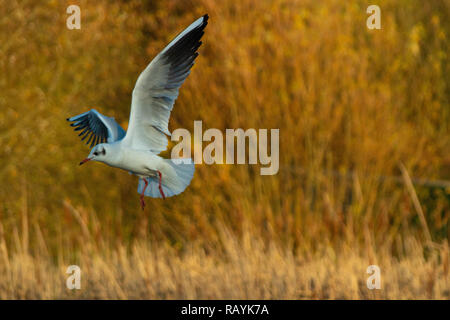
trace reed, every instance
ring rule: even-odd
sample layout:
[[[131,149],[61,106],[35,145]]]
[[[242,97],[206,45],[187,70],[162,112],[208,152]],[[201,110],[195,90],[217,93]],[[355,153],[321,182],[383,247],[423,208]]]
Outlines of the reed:
[[[450,180],[450,65],[449,60],[450,12],[449,1],[381,0],[382,30],[366,30],[366,1],[257,0],[231,1],[49,1],[44,3],[26,0],[0,2],[0,53],[0,266],[0,298],[364,298],[449,298],[449,249],[450,189],[444,180]],[[198,165],[191,185],[182,195],[166,200],[150,200],[144,213],[139,208],[136,177],[100,164],[76,165],[89,152],[68,127],[65,118],[93,107],[115,118],[127,128],[131,93],[138,74],[169,40],[192,21],[207,12],[210,18],[198,59],[177,100],[168,129],[192,128],[194,120],[203,120],[203,128],[280,128],[280,170],[276,176],[259,176],[259,166],[237,165]],[[82,290],[74,292],[65,289],[66,267],[77,263],[83,271]],[[65,26],[67,5],[80,4],[82,16],[81,30],[68,30]],[[369,264],[378,264],[382,271],[382,290],[370,291],[365,286]]]

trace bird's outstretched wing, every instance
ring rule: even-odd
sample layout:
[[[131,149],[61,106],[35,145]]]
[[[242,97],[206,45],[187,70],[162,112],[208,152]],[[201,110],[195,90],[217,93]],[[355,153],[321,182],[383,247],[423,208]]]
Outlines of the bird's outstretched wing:
[[[197,50],[201,44],[201,39],[208,20],[208,15],[204,15],[193,23],[176,37],[157,55],[140,75],[133,90],[132,101],[128,130],[123,142],[135,149],[146,150],[158,153],[166,149],[168,141],[166,135],[170,135],[168,128],[169,117],[175,101],[178,96],[178,90],[188,76],[198,54]]]
[[[110,143],[122,139],[126,133],[122,127],[116,122],[114,118],[105,116],[101,114],[95,109],[91,109],[91,110],[76,116],[66,119],[71,122],[71,126],[75,127],[75,131],[80,131],[79,135],[82,141],[88,138],[86,144],[92,147],[100,143],[106,142]]]

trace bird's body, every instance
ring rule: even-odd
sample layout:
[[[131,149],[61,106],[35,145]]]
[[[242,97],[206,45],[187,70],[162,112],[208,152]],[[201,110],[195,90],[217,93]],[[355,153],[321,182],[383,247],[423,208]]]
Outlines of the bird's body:
[[[201,44],[200,40],[207,24],[208,16],[206,15],[198,19],[182,32],[163,49],[151,62],[139,77],[133,91],[129,125],[126,133],[114,119],[103,115],[94,109],[74,117],[69,118],[76,131],[81,131],[82,140],[88,138],[87,143],[93,147],[89,156],[79,164],[92,160],[102,162],[110,166],[122,169],[139,176],[138,191],[141,195],[141,204],[144,209],[144,195],[156,198],[160,197],[165,198],[181,193],[189,185],[194,173],[194,165],[191,159],[172,160],[162,158],[157,154],[166,149],[168,141],[166,135],[170,135],[168,128],[169,117],[175,101],[178,96],[178,90],[188,75],[197,55],[197,50]]]
[[[130,148],[128,145],[123,143],[123,139],[115,142],[107,144],[108,152],[107,151],[108,156],[97,160],[110,166],[122,169],[141,176],[148,176],[155,175],[157,170],[161,168],[161,163],[164,159],[149,151]]]

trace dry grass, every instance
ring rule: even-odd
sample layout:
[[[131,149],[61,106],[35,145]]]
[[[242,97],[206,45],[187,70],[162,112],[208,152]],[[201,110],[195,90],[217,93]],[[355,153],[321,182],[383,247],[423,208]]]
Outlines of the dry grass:
[[[382,31],[366,30],[366,1],[315,0],[233,1],[79,1],[82,11],[82,30],[74,31],[65,29],[66,7],[74,1],[23,1],[0,1],[0,70],[0,246],[0,297],[5,298],[321,298],[449,298],[450,187],[419,183],[413,178],[450,180],[450,65],[449,61],[450,11],[448,0],[379,0],[382,11]],[[198,165],[192,185],[181,195],[166,201],[149,199],[145,213],[139,209],[136,177],[96,163],[79,168],[77,164],[88,152],[67,125],[64,119],[92,107],[116,118],[126,128],[132,87],[140,71],[174,34],[206,11],[211,17],[197,63],[182,90],[171,117],[170,131],[180,127],[192,129],[194,120],[203,120],[203,128],[280,128],[280,172],[274,177],[261,177],[256,166]],[[65,270],[69,264],[79,264],[83,273],[83,289],[76,293],[65,289]],[[382,290],[376,292],[365,289],[366,269],[369,264],[378,264],[382,271]]]
[[[2,280],[0,284],[0,299],[50,299],[54,298],[73,299],[266,299],[449,299],[449,274],[448,247],[435,248],[426,260],[422,255],[422,246],[413,239],[408,239],[409,255],[398,260],[383,254],[378,258],[372,257],[358,248],[344,246],[337,252],[330,248],[324,247],[309,255],[297,255],[287,248],[282,249],[272,243],[266,244],[259,238],[253,238],[248,231],[241,239],[224,230],[221,234],[222,248],[207,248],[194,244],[187,247],[181,253],[172,247],[163,245],[152,246],[144,241],[139,241],[127,248],[120,244],[113,248],[99,250],[88,245],[84,253],[77,259],[67,260],[54,264],[45,256],[33,257],[26,253],[16,253],[10,258],[4,254],[0,257]],[[72,291],[65,288],[67,266],[75,262],[82,267],[81,289]],[[366,269],[371,262],[381,266],[381,290],[368,290],[366,283],[368,276]]]

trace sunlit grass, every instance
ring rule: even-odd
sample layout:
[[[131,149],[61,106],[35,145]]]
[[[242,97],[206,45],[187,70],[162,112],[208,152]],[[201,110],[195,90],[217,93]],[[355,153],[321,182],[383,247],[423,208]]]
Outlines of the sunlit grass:
[[[449,1],[442,1],[381,0],[382,30],[366,30],[366,1],[320,1],[307,0],[241,1],[78,1],[82,11],[82,30],[67,30],[65,8],[74,1],[1,1],[0,38],[0,178],[0,231],[1,255],[0,297],[197,298],[449,298],[448,249],[450,206],[450,187],[415,184],[411,190],[401,173],[402,164],[413,181],[450,180]],[[198,59],[177,100],[168,129],[193,128],[193,120],[203,120],[203,128],[280,128],[280,172],[275,176],[259,176],[259,168],[250,166],[198,165],[191,185],[182,195],[166,200],[148,199],[145,213],[140,210],[137,189],[137,178],[100,164],[76,165],[90,151],[80,142],[64,119],[93,107],[127,125],[131,95],[137,76],[169,40],[192,21],[207,12],[210,18]],[[87,282],[78,294],[65,290],[65,267],[79,263]],[[365,290],[366,267],[376,261],[383,271],[384,289],[376,293]],[[150,262],[142,269],[129,267]],[[166,280],[154,280],[161,273]]]

